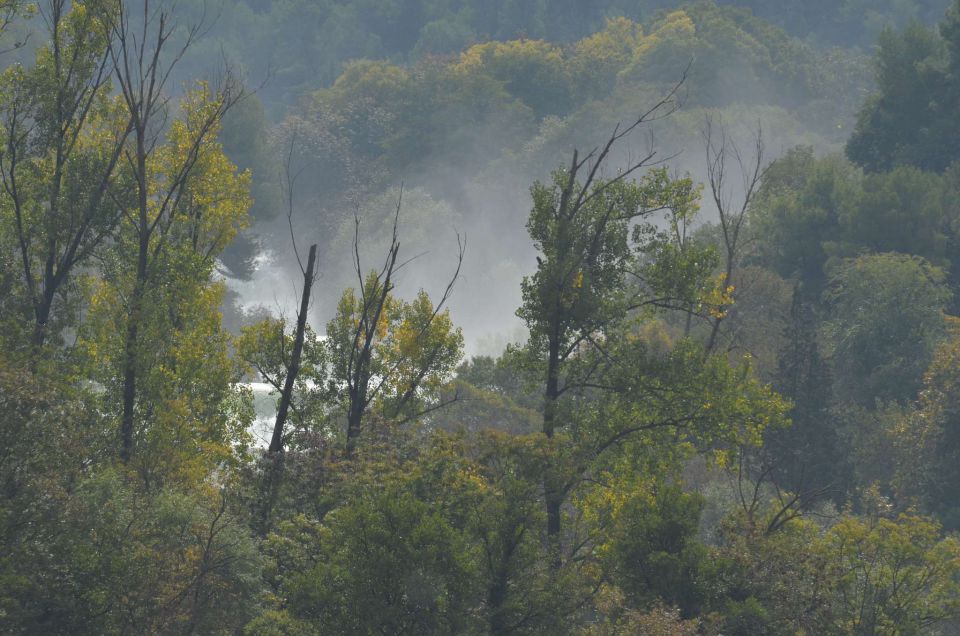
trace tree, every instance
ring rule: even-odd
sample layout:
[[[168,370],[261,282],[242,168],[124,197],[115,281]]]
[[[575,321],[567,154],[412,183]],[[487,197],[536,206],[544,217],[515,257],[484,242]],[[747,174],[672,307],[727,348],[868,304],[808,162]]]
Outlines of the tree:
[[[71,307],[67,297],[77,271],[87,265],[99,246],[110,236],[119,220],[119,211],[107,195],[117,188],[115,175],[130,128],[129,118],[110,95],[110,27],[116,12],[116,3],[99,1],[69,4],[64,0],[51,0],[40,10],[48,30],[49,44],[39,49],[34,67],[26,69],[18,65],[7,67],[1,80],[3,145],[0,166],[4,195],[4,216],[10,215],[10,236],[20,260],[22,295],[32,318],[31,342],[38,347],[69,323]]]
[[[460,248],[457,267],[439,301],[435,305],[422,290],[411,303],[393,297],[394,277],[405,262],[398,262],[399,250],[398,225],[402,198],[396,207],[391,240],[382,268],[364,276],[359,251],[359,216],[355,220],[354,267],[358,282],[357,290],[347,290],[339,300],[336,317],[327,326],[332,381],[346,392],[339,404],[347,419],[346,442],[347,455],[353,455],[363,429],[363,422],[369,408],[375,404],[380,414],[390,420],[406,422],[420,417],[444,404],[429,404],[430,400],[450,375],[462,356],[463,336],[459,329],[454,329],[448,313],[444,308],[459,274],[465,250],[457,237]]]
[[[938,175],[908,166],[901,166],[882,174],[869,174],[864,177],[859,205],[847,209],[840,217],[841,231],[851,240],[875,252],[897,252],[922,256],[938,265],[949,264],[949,245],[956,232],[957,211],[952,210],[946,196],[944,179]]]
[[[128,291],[124,354],[120,457],[129,459],[133,450],[138,388],[138,374],[143,364],[139,350],[148,292],[164,277],[156,265],[169,255],[166,247],[178,240],[203,264],[226,247],[245,217],[249,205],[248,194],[237,190],[250,187],[233,179],[230,166],[215,139],[224,114],[239,99],[239,88],[228,73],[217,89],[203,83],[183,100],[184,115],[173,125],[162,146],[164,112],[167,102],[165,91],[173,69],[200,32],[200,25],[191,26],[179,47],[170,51],[174,29],[169,9],[145,4],[138,23],[129,7],[124,5],[110,25],[111,40],[108,50],[130,126],[129,142],[123,149],[129,171],[130,195],[116,193],[113,201],[122,210],[128,237],[136,247],[132,286]],[[203,182],[195,179],[195,171],[202,166],[212,171],[216,178],[229,180],[221,191],[202,191]]]
[[[545,369],[542,431],[550,439],[564,422],[558,421],[558,402],[566,389],[563,376],[581,348],[604,336],[604,331],[623,319],[632,307],[644,305],[623,288],[632,262],[628,236],[631,222],[648,216],[673,204],[678,208],[686,208],[693,193],[692,183],[672,183],[655,173],[639,186],[627,181],[630,175],[646,166],[652,155],[633,164],[612,180],[599,180],[600,170],[615,144],[651,118],[672,109],[672,94],[622,130],[618,127],[603,146],[581,158],[575,150],[569,170],[555,172],[552,185],[535,184],[531,191],[533,204],[527,228],[538,252],[536,274],[523,280],[524,305],[518,312],[530,330],[529,351],[542,359]],[[556,557],[559,561],[560,507],[565,496],[560,475],[548,473],[545,484],[548,534],[555,543]],[[581,170],[587,174],[580,183]]]
[[[5,35],[9,27],[14,23],[17,18],[24,17],[32,17],[35,6],[22,0],[0,0],[0,36]],[[26,44],[28,36],[8,44],[4,39],[3,43],[4,49],[0,50],[0,55],[14,51],[20,48]]]
[[[764,406],[764,393],[742,376],[737,380],[723,361],[703,362],[703,351],[696,366],[707,374],[695,380],[692,361],[697,347],[686,342],[665,353],[642,337],[641,322],[659,311],[696,312],[703,316],[716,315],[731,299],[711,278],[714,262],[711,250],[682,244],[681,226],[695,213],[698,193],[689,179],[671,180],[664,170],[652,170],[633,183],[628,177],[646,165],[653,155],[631,164],[612,180],[598,176],[614,144],[645,122],[670,110],[672,94],[626,128],[617,128],[604,145],[581,160],[575,151],[570,169],[555,173],[552,187],[537,183],[532,190],[534,205],[527,227],[539,253],[536,273],[522,281],[524,302],[518,313],[531,329],[527,352],[544,385],[542,432],[554,445],[553,463],[545,470],[544,487],[548,538],[552,547],[554,564],[562,563],[561,516],[563,503],[585,474],[606,452],[629,444],[631,439],[651,431],[701,429],[704,436],[718,421],[711,416],[729,406],[737,410],[749,402],[756,412],[741,411],[727,420],[750,430],[778,418],[775,400]],[[735,404],[724,391],[740,385],[752,398]],[[656,212],[665,212],[670,230],[660,232],[649,220]],[[656,391],[669,376],[665,393]]]
[[[631,607],[646,608],[658,601],[681,608],[686,617],[698,615],[706,598],[700,570],[707,557],[707,549],[695,539],[703,503],[696,494],[683,493],[678,487],[664,484],[655,484],[650,492],[620,493],[624,500],[616,515],[609,541],[603,547],[603,555],[610,581],[624,592]]]
[[[960,145],[960,131],[952,114],[960,106],[956,74],[947,70],[957,65],[956,30],[951,28],[960,10],[960,5],[955,4],[940,34],[915,22],[899,34],[886,30],[881,35],[876,59],[878,92],[869,98],[859,113],[856,128],[847,145],[847,155],[856,163],[871,171],[881,171],[902,165],[910,165],[940,173],[959,157],[957,150]]]
[[[81,631],[107,633],[141,630],[216,633],[230,633],[241,626],[251,614],[250,600],[259,592],[260,559],[249,533],[229,509],[221,493],[170,489],[153,493],[143,492],[116,470],[106,469],[79,482],[59,513],[59,532],[46,543],[53,562],[48,571],[31,573],[50,592],[44,604],[47,611],[22,624],[24,631],[58,633]]]
[[[310,247],[306,268],[301,270],[303,284],[296,325],[291,339],[287,334],[283,320],[269,319],[251,327],[243,328],[237,351],[279,394],[272,435],[264,459],[265,464],[259,515],[260,532],[265,535],[269,528],[272,506],[283,475],[284,455],[287,438],[286,426],[289,415],[299,407],[294,404],[295,392],[308,395],[312,392],[306,383],[312,380],[326,381],[322,359],[314,353],[322,351],[307,324],[312,286],[316,278],[316,243]],[[308,371],[301,377],[302,370]],[[312,366],[317,362],[321,363],[316,367]]]
[[[847,209],[856,205],[860,195],[860,175],[850,164],[840,157],[817,158],[811,147],[799,147],[790,150],[767,168],[765,179],[749,212],[751,229],[756,236],[755,247],[760,263],[786,277],[799,276],[804,286],[803,293],[817,297],[825,284],[824,265],[829,257],[829,244],[838,239],[840,219]]]
[[[917,505],[927,512],[936,514],[941,523],[949,529],[955,529],[960,523],[960,514],[953,493],[960,478],[958,459],[960,455],[960,427],[957,422],[960,415],[960,387],[957,375],[957,365],[960,347],[957,336],[955,319],[949,319],[949,337],[936,348],[923,379],[923,386],[915,407],[905,411],[892,428],[891,443],[896,453],[894,487],[901,505]]]
[[[876,400],[910,400],[915,396],[934,349],[944,333],[943,309],[950,297],[943,270],[918,257],[889,253],[842,260],[833,269],[824,298],[830,309],[827,332],[840,383],[839,390],[868,406]]]
[[[229,411],[216,407],[216,397],[229,401],[237,369],[229,359],[226,335],[221,328],[219,308],[224,284],[211,282],[216,256],[244,224],[249,203],[247,175],[238,175],[215,141],[215,122],[224,100],[202,85],[183,98],[181,117],[172,122],[163,141],[143,136],[129,150],[125,181],[131,188],[112,197],[124,216],[99,280],[92,284],[90,318],[83,331],[94,372],[107,386],[120,388],[120,457],[130,460],[137,439],[149,431],[160,432],[157,420],[175,416],[174,404],[196,415],[206,411],[208,415],[192,421],[218,440],[226,433],[213,423],[231,428]],[[191,418],[182,413],[168,433],[181,429]]]
[[[765,436],[762,454],[767,456],[774,480],[787,491],[804,494],[828,492],[833,500],[839,504],[845,501],[850,480],[850,445],[841,433],[839,421],[832,412],[836,399],[833,389],[833,372],[823,354],[815,306],[797,288],[794,293],[784,346],[778,355],[779,363],[774,384],[777,390],[792,403],[790,427],[769,430]],[[815,502],[804,500],[801,504],[808,507]]]
[[[734,140],[730,139],[721,121],[715,134],[713,121],[708,116],[703,134],[705,148],[709,189],[718,214],[724,263],[721,284],[726,286],[725,291],[730,295],[734,290],[734,274],[742,256],[747,212],[762,182],[766,168],[764,161],[764,148],[761,129],[757,130],[752,149],[752,156],[745,156]],[[706,348],[709,353],[716,345],[722,321],[725,315],[725,303],[720,303],[713,317],[709,339]],[[734,183],[733,188],[742,187],[742,197],[735,203],[730,190],[728,171],[734,162],[739,172],[740,183]]]
[[[833,527],[824,538],[823,548],[829,567],[835,568],[835,583],[833,600],[836,605],[836,623],[823,627],[859,634],[924,634],[944,620],[956,616],[960,594],[955,576],[960,569],[960,546],[952,536],[941,540],[937,523],[921,517],[903,515],[896,519],[879,518],[871,520],[846,518]]]
[[[411,492],[387,491],[377,494],[369,493],[329,514],[319,539],[326,558],[292,577],[285,592],[289,601],[287,612],[306,620],[320,630],[341,633],[463,633],[473,622],[471,588],[474,564],[459,532],[448,521],[440,510],[434,509]]]
[[[264,459],[267,465],[264,471],[261,500],[260,525],[261,534],[265,534],[269,527],[272,504],[283,475],[283,455],[285,448],[285,428],[289,414],[294,407],[293,403],[295,390],[305,388],[300,376],[302,361],[308,334],[308,321],[312,289],[317,277],[317,244],[310,245],[306,266],[301,262],[293,221],[295,176],[291,172],[290,163],[296,139],[292,139],[284,174],[288,209],[287,215],[292,247],[303,279],[300,304],[288,357],[286,350],[288,344],[283,322],[269,319],[247,332],[245,345],[239,349],[240,353],[253,363],[262,378],[271,383],[279,392],[276,416],[270,442]],[[265,350],[263,335],[276,337],[272,346],[279,346],[279,352],[272,348]]]
[[[528,105],[538,117],[561,114],[568,110],[571,92],[571,82],[560,48],[540,40],[516,40],[508,42],[492,42],[473,46],[462,54],[456,66],[457,72],[472,74],[485,73],[502,82],[508,92]]]

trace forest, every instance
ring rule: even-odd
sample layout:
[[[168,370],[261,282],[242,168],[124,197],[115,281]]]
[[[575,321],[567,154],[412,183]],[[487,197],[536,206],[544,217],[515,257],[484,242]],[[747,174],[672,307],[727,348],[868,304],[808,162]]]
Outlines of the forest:
[[[0,0],[0,634],[237,634],[263,636],[410,634],[625,636],[953,635],[960,626],[960,0]]]

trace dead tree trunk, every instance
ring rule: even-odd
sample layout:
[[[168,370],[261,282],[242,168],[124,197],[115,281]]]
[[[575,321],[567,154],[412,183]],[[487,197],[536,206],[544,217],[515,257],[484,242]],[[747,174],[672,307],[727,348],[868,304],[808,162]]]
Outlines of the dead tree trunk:
[[[292,401],[295,384],[299,374],[304,345],[312,286],[315,280],[315,273],[317,244],[310,247],[306,269],[302,271],[304,280],[293,348],[280,399],[272,436],[268,450],[263,459],[264,465],[263,481],[260,498],[259,525],[259,532],[262,537],[269,531],[272,512],[284,471],[284,431]]]
[[[280,400],[268,453],[272,455],[283,451],[283,439],[284,429],[291,403],[295,383],[299,372],[302,353],[304,345],[306,325],[312,287],[314,279],[317,245],[315,244],[310,247],[306,270],[303,275],[304,279],[300,308],[298,315],[295,339],[290,362]]]

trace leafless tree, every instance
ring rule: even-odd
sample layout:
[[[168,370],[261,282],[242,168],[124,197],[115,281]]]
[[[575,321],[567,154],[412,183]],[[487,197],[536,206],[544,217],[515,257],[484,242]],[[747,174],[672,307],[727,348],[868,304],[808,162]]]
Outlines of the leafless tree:
[[[749,155],[742,152],[736,141],[729,136],[723,122],[707,116],[702,134],[705,148],[708,182],[711,197],[718,213],[722,242],[724,274],[722,284],[726,289],[735,288],[735,275],[744,247],[744,231],[748,210],[761,184],[767,168],[762,130],[758,124]],[[718,307],[717,316],[713,318],[706,349],[708,355],[715,349],[722,324],[724,307]],[[741,180],[733,184],[729,183],[731,178]]]
[[[282,387],[278,378],[268,376],[261,367],[260,372],[280,393],[271,440],[263,460],[263,469],[258,516],[259,531],[262,537],[269,531],[274,503],[284,475],[286,440],[286,426],[290,411],[295,410],[294,395],[297,381],[300,375],[307,330],[312,291],[318,277],[317,264],[317,244],[310,244],[306,266],[301,259],[294,224],[294,210],[295,184],[301,172],[294,173],[292,168],[294,151],[299,138],[295,130],[288,143],[288,151],[281,176],[292,250],[302,277],[302,285],[293,343],[288,361],[284,354],[282,363],[284,376]],[[286,333],[277,333],[281,341],[281,353],[286,348]]]
[[[270,456],[284,452],[284,429],[293,398],[294,386],[299,375],[304,344],[312,289],[317,277],[316,265],[317,255],[317,244],[312,244],[309,249],[306,267],[300,258],[293,222],[294,202],[294,189],[297,176],[291,172],[292,158],[296,137],[290,139],[288,155],[283,174],[285,197],[287,205],[287,214],[291,243],[303,279],[299,311],[297,315],[297,320],[293,346],[289,365],[286,370],[285,380],[281,393],[272,436],[268,451]]]
[[[776,463],[767,462],[754,469],[751,460],[753,456],[749,449],[740,446],[737,451],[736,479],[735,486],[737,497],[748,523],[753,527],[764,524],[764,533],[768,535],[776,533],[792,521],[810,512],[814,505],[831,491],[831,485],[819,486],[801,490],[797,492],[786,492],[771,478],[776,469]],[[768,519],[762,521],[757,517],[764,512],[764,500],[766,491],[772,491],[773,497],[767,502],[774,507]]]

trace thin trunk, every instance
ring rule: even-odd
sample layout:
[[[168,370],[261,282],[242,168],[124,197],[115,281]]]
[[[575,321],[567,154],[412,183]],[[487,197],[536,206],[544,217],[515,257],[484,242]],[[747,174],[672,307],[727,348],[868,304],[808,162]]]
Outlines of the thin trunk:
[[[295,383],[299,374],[311,294],[315,269],[317,244],[310,246],[307,266],[304,272],[304,281],[293,349],[281,396],[270,445],[264,460],[264,478],[261,495],[259,522],[260,536],[265,536],[269,530],[272,511],[284,470],[284,430],[291,405]]]
[[[724,289],[720,291],[723,294],[732,284],[732,279],[734,266],[736,238],[734,238],[734,247],[728,247],[726,257],[726,262],[725,275],[723,283]],[[721,317],[715,317],[713,322],[709,339],[705,351],[708,356],[714,350],[723,318]],[[722,311],[723,307],[718,308]]]
[[[139,221],[138,228],[138,255],[136,277],[130,303],[125,345],[123,397],[123,405],[121,425],[121,458],[125,463],[132,457],[134,429],[134,414],[137,390],[137,351],[143,296],[145,292],[148,266],[150,235],[150,225],[148,215],[148,203],[145,135],[143,130],[139,130],[137,136],[138,206]]]
[[[397,249],[396,244],[391,250],[391,258],[381,292],[377,297],[374,313],[367,320],[368,308],[364,306],[360,326],[364,338],[349,389],[350,404],[347,415],[348,419],[346,456],[349,458],[353,456],[362,431],[362,420],[368,406],[368,397],[372,352],[379,322],[386,305],[391,286],[393,266],[396,260]]]
[[[272,454],[282,452],[284,427],[287,419],[296,380],[299,373],[309,306],[315,266],[317,245],[315,244],[310,247],[307,266],[304,276],[304,282],[293,350],[291,356],[291,362],[286,377],[280,401],[271,441],[268,452]]]
[[[548,466],[544,475],[544,491],[547,520],[547,538],[552,564],[557,569],[561,564],[561,547],[560,543],[561,521],[561,511],[563,495],[559,477],[554,466]],[[552,439],[555,433],[557,404],[560,394],[559,386],[560,346],[559,338],[556,333],[550,340],[548,355],[548,362],[543,423],[543,431],[548,439]]]
[[[357,397],[351,400],[351,404],[347,418],[347,442],[346,451],[347,457],[352,457],[356,449],[356,445],[360,435],[363,410],[361,398]]]
[[[553,437],[556,424],[556,404],[559,397],[559,353],[560,345],[556,338],[551,338],[548,354],[548,363],[545,394],[545,400],[543,420],[543,432],[549,438]]]

